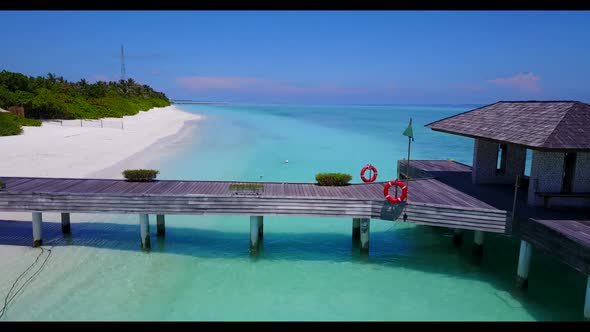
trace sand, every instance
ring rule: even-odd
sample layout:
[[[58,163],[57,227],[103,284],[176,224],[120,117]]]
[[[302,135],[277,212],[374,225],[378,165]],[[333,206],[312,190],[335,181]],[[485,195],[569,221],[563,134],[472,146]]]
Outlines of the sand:
[[[41,127],[23,127],[24,133],[20,135],[0,137],[0,176],[20,176],[78,178],[84,177],[120,179],[122,170],[129,168],[150,168],[159,157],[174,149],[174,145],[180,140],[192,138],[187,136],[189,124],[199,121],[202,116],[184,111],[175,106],[156,108],[130,116],[119,118],[106,118],[98,121],[83,121],[81,128],[79,119],[60,122],[44,122]],[[27,212],[0,212],[0,220],[14,220],[31,221],[31,214]],[[50,219],[55,219],[57,214],[43,213]],[[1,250],[7,250],[7,246],[0,245]]]
[[[198,120],[201,116],[183,111],[174,106],[161,108],[156,108],[120,119],[103,119],[103,128],[100,127],[100,121],[83,121],[81,128],[79,120],[64,121],[63,125],[59,122],[46,122],[40,127],[23,127],[24,133],[20,135],[0,137],[0,176],[66,177],[71,178],[89,176],[114,165],[147,148],[161,139],[178,133],[187,121]],[[103,173],[103,177],[121,178],[120,172],[108,174]]]

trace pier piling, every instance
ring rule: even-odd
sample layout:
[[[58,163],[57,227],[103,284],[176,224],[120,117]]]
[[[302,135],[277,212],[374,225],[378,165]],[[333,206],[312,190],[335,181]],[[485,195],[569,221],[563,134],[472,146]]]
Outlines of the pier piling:
[[[148,214],[139,214],[140,230],[140,235],[141,239],[142,249],[147,250],[151,248],[150,236],[149,227],[149,218]]]
[[[482,231],[474,231],[474,241],[472,251],[475,256],[479,257],[483,255],[483,250],[484,232]]]
[[[165,235],[165,216],[161,214],[159,214],[156,216],[157,220],[157,235],[160,236],[160,237]]]
[[[368,255],[369,250],[369,246],[370,224],[370,219],[366,218],[360,218],[360,240],[361,244],[360,249],[361,254]]]
[[[463,239],[463,232],[459,229],[454,229],[453,240],[453,246],[457,247],[461,246]]]
[[[588,276],[587,279],[586,293],[585,297],[584,316],[585,320],[590,321],[590,276]]]
[[[253,252],[257,252],[258,250],[260,235],[261,230],[261,226],[263,222],[263,217],[261,216],[250,216],[250,251]]]
[[[33,247],[38,247],[42,245],[42,213],[40,212],[33,212],[32,215],[33,238]]]
[[[262,239],[263,237],[263,218],[264,217],[260,216],[258,232],[259,238]]]
[[[516,281],[518,287],[525,289],[528,287],[528,277],[530,268],[530,264],[532,252],[532,245],[526,241],[522,240],[521,241],[517,273]]]
[[[63,234],[69,234],[71,233],[70,220],[70,214],[68,213],[61,213],[61,229]]]
[[[352,231],[352,238],[355,239],[360,239],[360,222],[361,218],[353,218]]]

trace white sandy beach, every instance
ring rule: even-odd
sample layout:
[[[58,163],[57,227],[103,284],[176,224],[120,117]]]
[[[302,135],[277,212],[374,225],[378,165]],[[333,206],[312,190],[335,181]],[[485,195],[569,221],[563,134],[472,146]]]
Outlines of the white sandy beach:
[[[45,123],[40,127],[23,127],[24,133],[20,135],[0,137],[0,150],[2,154],[0,161],[0,175],[5,176],[66,177],[84,177],[111,166],[143,150],[165,137],[173,135],[180,131],[185,122],[200,119],[199,115],[186,112],[174,106],[170,106],[162,108],[156,108],[120,119],[104,119],[110,126],[105,128],[67,125],[62,126],[58,123]],[[120,172],[106,175],[111,178],[121,178]],[[124,129],[119,128],[122,120]]]
[[[164,148],[168,138],[179,134],[187,122],[201,119],[200,115],[186,112],[172,105],[162,108],[156,108],[123,118],[104,118],[105,127],[94,126],[90,123],[80,127],[75,120],[61,126],[59,122],[45,123],[40,127],[23,127],[24,132],[20,135],[0,137],[0,176],[58,177],[71,178],[88,177],[97,178],[122,178],[121,171],[127,168],[146,168],[146,148],[156,146],[158,150],[153,157],[157,158]],[[0,219],[31,221],[30,213],[18,212],[0,212]],[[51,218],[54,214],[46,214]]]

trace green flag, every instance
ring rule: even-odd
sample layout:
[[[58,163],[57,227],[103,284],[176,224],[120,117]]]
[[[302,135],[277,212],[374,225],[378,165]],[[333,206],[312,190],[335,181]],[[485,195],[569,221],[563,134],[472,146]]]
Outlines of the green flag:
[[[414,141],[412,125],[412,120],[410,117],[410,121],[408,126],[403,133],[404,136],[408,136],[409,137]]]

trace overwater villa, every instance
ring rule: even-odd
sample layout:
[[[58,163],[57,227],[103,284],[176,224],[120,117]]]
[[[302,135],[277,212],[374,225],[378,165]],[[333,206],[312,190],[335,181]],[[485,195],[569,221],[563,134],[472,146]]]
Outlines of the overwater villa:
[[[474,138],[473,167],[450,161],[411,161],[410,177],[431,177],[492,206],[496,209],[510,211],[505,234],[521,238],[521,243],[517,279],[520,286],[527,287],[532,248],[538,248],[554,256],[586,275],[590,275],[590,104],[574,101],[529,101],[523,102],[500,102],[446,118],[426,125],[433,130]],[[590,277],[588,277],[584,313],[585,319],[590,319]],[[525,176],[527,149],[532,151],[530,176]],[[476,231],[476,252],[483,243],[483,234]],[[405,161],[399,161],[398,166],[406,166]],[[405,167],[400,167],[399,172],[405,171]],[[411,181],[410,188],[417,188]],[[409,197],[411,205],[412,196],[411,192]]]
[[[0,190],[0,211],[32,212],[33,246],[42,245],[42,212],[61,212],[62,231],[70,234],[70,213],[139,214],[141,245],[144,250],[150,250],[149,214],[157,215],[157,235],[165,237],[165,214],[216,215],[242,215],[250,217],[250,251],[256,252],[263,236],[263,216],[310,216],[343,217],[352,219],[352,238],[358,241],[360,252],[367,255],[369,250],[370,219],[377,219],[406,222],[455,229],[454,243],[460,244],[464,231],[474,231],[473,253],[477,255],[484,254],[484,233],[497,233],[522,239],[516,280],[520,286],[527,287],[532,248],[538,248],[554,255],[578,271],[590,276],[590,160],[590,105],[573,101],[535,102],[500,102],[440,120],[426,125],[433,130],[474,138],[473,166],[449,160],[424,160],[398,160],[398,179],[408,179],[406,201],[388,189],[390,182],[372,182],[342,186],[320,186],[314,183],[257,182],[254,186],[264,188],[254,195],[237,193],[235,187],[249,187],[253,184],[224,181],[180,181],[128,182],[123,180],[14,177],[0,177],[7,186]],[[586,291],[584,316],[590,319],[590,280],[589,276]],[[532,150],[531,175],[525,176],[527,149]]]

